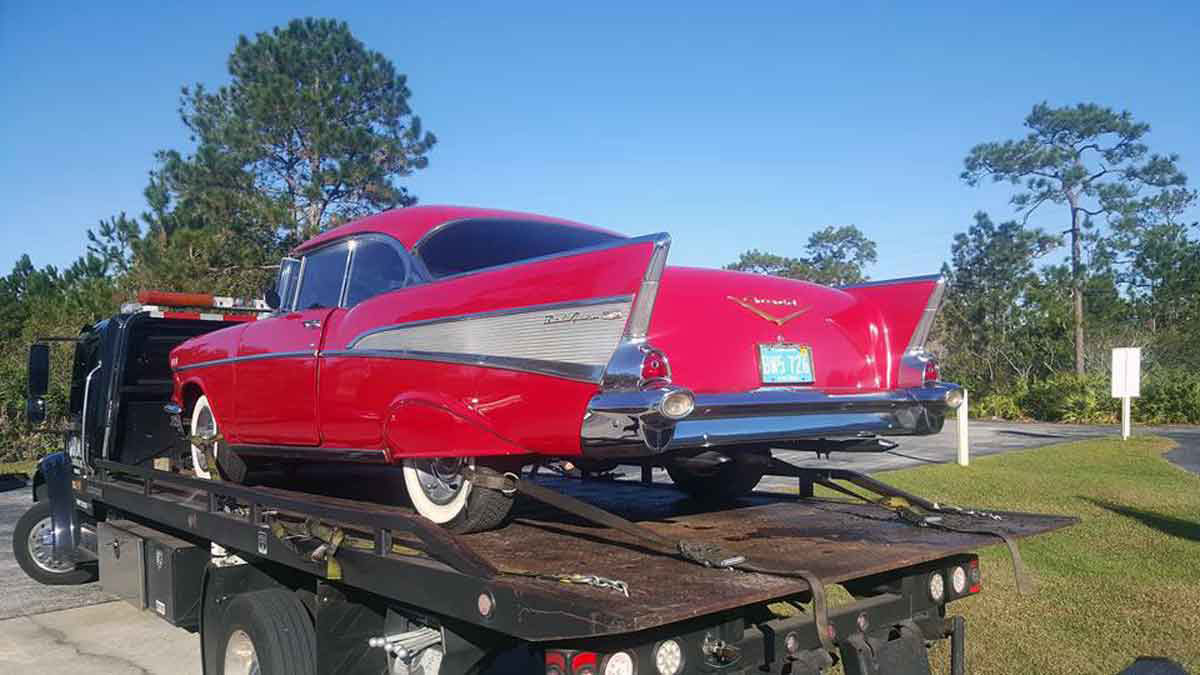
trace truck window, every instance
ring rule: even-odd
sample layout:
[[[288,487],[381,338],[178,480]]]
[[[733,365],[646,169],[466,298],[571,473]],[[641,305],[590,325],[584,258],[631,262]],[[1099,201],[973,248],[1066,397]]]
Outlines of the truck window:
[[[408,267],[397,243],[380,236],[373,236],[356,240],[352,257],[346,297],[346,306],[353,306],[362,301],[379,294],[405,287],[408,279]]]
[[[486,219],[472,219],[449,224],[433,232],[415,247],[415,252],[424,264],[432,277],[439,278],[616,241],[622,237],[582,227],[556,223]]]
[[[348,248],[344,242],[320,250],[305,256],[299,292],[295,310],[338,307],[347,264]]]

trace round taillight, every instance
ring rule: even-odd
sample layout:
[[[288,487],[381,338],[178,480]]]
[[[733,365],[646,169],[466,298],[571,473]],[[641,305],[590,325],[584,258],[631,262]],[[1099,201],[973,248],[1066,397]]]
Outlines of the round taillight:
[[[659,675],[678,675],[683,670],[683,653],[681,645],[675,639],[669,639],[660,643],[655,649],[654,656],[656,669]]]
[[[655,351],[648,351],[642,362],[641,375],[641,379],[645,382],[657,380],[667,380],[670,376],[670,370],[665,356],[659,352]]]
[[[951,585],[953,590],[956,595],[961,595],[966,591],[967,585],[967,574],[965,569],[961,566],[955,566],[951,573]]]
[[[939,603],[943,601],[945,597],[945,582],[941,572],[934,572],[929,576],[928,585],[930,598],[935,602]]]
[[[635,675],[635,668],[634,661],[631,655],[627,652],[622,651],[611,655],[605,660],[603,668],[602,675]]]
[[[923,371],[923,381],[927,383],[940,381],[940,370],[937,361],[933,359],[929,359],[925,363]]]

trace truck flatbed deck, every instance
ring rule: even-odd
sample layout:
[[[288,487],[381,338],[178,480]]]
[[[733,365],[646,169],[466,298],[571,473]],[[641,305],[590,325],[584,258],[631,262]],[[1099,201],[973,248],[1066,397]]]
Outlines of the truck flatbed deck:
[[[278,510],[298,519],[314,519],[374,538],[372,551],[345,547],[337,556],[345,582],[418,607],[435,599],[461,610],[462,619],[478,619],[475,599],[483,592],[495,599],[495,627],[516,638],[538,642],[568,640],[643,631],[723,611],[805,593],[810,587],[801,579],[724,569],[712,569],[658,553],[624,532],[599,526],[541,504],[526,503],[504,529],[467,535],[449,535],[429,525],[409,508],[265,487],[240,486],[103,462],[110,478],[85,482],[85,492],[132,518],[180,529],[236,551],[258,551],[274,560],[308,571],[320,571],[323,566],[279,545],[264,522],[252,522],[252,516]],[[997,536],[915,526],[881,505],[762,492],[716,511],[695,503],[670,485],[621,480],[579,480],[542,475],[536,482],[595,504],[672,540],[703,540],[773,567],[807,570],[829,585],[929,563],[1001,543]],[[1001,520],[988,519],[987,527],[1018,539],[1071,525],[1076,519],[1049,515],[991,512]],[[626,583],[629,597],[612,589],[552,581],[549,577],[574,574],[589,575]],[[242,517],[216,509],[219,494],[243,504]],[[381,533],[411,555],[379,554]],[[962,527],[980,526],[979,517],[962,516]]]

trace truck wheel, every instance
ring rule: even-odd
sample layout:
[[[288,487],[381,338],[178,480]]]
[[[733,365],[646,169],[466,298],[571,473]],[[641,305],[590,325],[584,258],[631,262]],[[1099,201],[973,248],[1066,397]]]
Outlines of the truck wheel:
[[[435,459],[405,459],[403,465],[405,483],[410,500],[419,514],[453,532],[466,533],[494,529],[503,523],[512,507],[513,497],[498,490],[473,486],[461,473],[466,466],[474,467],[474,460],[461,458],[439,458]]]
[[[13,535],[13,546],[14,556],[22,570],[32,579],[46,585],[77,585],[90,582],[95,580],[94,569],[77,566],[73,561],[54,560],[52,552],[50,505],[48,501],[38,501],[17,521]]]
[[[702,473],[680,465],[668,463],[665,468],[675,485],[697,501],[712,503],[721,503],[731,501],[750,493],[765,475],[766,463],[762,456],[768,452],[753,450],[729,453],[730,461]]]
[[[234,598],[222,616],[218,642],[218,675],[316,675],[316,639],[313,623],[305,607],[292,591],[280,587],[242,594]]]
[[[213,451],[219,475],[221,479],[240,484],[245,482],[247,469],[243,460],[230,450],[224,442],[218,441]],[[218,425],[210,404],[206,395],[202,395],[195,402],[191,418],[191,432],[192,436],[213,437],[219,433]],[[204,449],[196,444],[191,444],[192,459],[195,475],[200,478],[211,479],[211,467],[208,467]]]

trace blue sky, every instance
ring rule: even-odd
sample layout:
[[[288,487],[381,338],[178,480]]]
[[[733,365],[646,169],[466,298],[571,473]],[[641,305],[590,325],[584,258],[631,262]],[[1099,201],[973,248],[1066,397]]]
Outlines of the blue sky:
[[[1128,110],[1152,125],[1151,148],[1181,153],[1184,170],[1200,182],[1198,5],[1194,3],[988,3],[656,3],[225,3],[45,3],[0,2],[0,274],[26,251],[38,265],[68,263],[84,251],[84,230],[109,214],[144,211],[143,191],[155,149],[189,146],[177,113],[179,86],[199,81],[213,87],[226,81],[225,61],[238,35],[264,31],[300,15],[343,18],[364,43],[388,56],[409,78],[413,107],[439,138],[428,168],[405,182],[423,203],[458,203],[534,211],[586,221],[632,234],[669,230],[674,263],[717,267],[749,247],[799,255],[809,233],[825,225],[855,224],[879,244],[880,262],[868,271],[876,278],[935,272],[949,255],[950,240],[983,208],[999,220],[1011,214],[1005,187],[968,188],[958,179],[962,158],[973,143],[1022,134],[1021,121],[1034,103],[1091,101]],[[1036,223],[1061,230],[1064,214],[1049,211]]]

